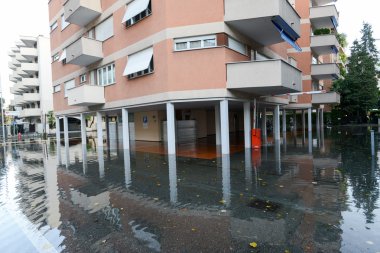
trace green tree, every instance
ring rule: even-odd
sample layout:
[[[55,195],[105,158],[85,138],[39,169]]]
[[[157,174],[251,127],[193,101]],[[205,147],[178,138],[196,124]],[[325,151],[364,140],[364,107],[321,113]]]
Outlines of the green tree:
[[[49,111],[47,115],[48,123],[49,124],[49,128],[55,128],[55,124],[56,122],[55,118],[54,113],[53,111]]]
[[[336,81],[333,88],[341,94],[341,102],[340,109],[345,123],[353,121],[359,123],[368,122],[367,114],[370,109],[377,108],[379,94],[377,86],[377,79],[376,66],[378,63],[378,53],[376,48],[371,25],[365,22],[361,31],[362,36],[360,41],[355,40],[351,48],[351,55],[348,59],[347,68],[348,72],[343,80]]]

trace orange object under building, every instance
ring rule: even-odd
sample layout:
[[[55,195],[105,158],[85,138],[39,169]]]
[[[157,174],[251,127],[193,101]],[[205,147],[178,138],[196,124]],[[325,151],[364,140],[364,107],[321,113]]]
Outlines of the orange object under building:
[[[261,129],[252,129],[251,136],[251,142],[252,148],[261,148]]]

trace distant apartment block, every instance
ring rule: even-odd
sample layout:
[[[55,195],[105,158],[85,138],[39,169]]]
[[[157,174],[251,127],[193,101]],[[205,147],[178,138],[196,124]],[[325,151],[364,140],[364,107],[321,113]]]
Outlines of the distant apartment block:
[[[21,36],[20,41],[15,43],[15,47],[11,48],[9,52],[10,59],[9,68],[13,71],[9,78],[12,83],[11,92],[15,97],[11,102],[10,106],[19,112],[16,123],[22,131],[40,133],[49,132],[46,116],[48,112],[53,110],[51,69],[50,42],[49,38],[41,36],[33,37]]]

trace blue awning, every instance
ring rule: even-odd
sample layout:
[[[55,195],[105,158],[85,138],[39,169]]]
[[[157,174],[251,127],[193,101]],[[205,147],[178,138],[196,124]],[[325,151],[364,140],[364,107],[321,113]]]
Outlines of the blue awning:
[[[302,50],[296,42],[297,39],[301,37],[287,24],[285,20],[283,20],[280,16],[276,16],[272,18],[272,22],[276,28],[280,33],[280,35],[284,41],[285,41],[291,45],[294,49],[300,52],[302,51]]]
[[[333,24],[333,25],[335,28],[336,30],[338,26],[338,22],[337,19],[333,16],[332,18],[331,16],[331,20]]]
[[[336,46],[332,46],[331,48],[333,53],[336,54],[338,54],[339,51],[337,47]]]

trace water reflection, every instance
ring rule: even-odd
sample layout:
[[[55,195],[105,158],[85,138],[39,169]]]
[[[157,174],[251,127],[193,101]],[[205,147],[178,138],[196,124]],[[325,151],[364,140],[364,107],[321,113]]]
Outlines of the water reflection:
[[[311,132],[305,144],[301,135],[289,144],[277,142],[257,150],[246,149],[236,153],[208,159],[169,156],[149,153],[121,150],[109,152],[101,146],[91,148],[91,140],[87,147],[79,143],[65,146],[65,168],[58,166],[61,155],[60,146],[49,143],[42,143],[10,146],[0,152],[0,214],[14,213],[23,218],[22,226],[31,227],[42,235],[33,238],[34,242],[45,240],[41,245],[48,245],[58,251],[76,252],[80,249],[93,252],[103,251],[118,252],[224,252],[250,252],[249,243],[253,241],[258,242],[260,252],[353,252],[375,252],[380,250],[379,237],[379,157],[370,157],[369,136],[365,129],[347,129],[340,132],[320,129],[319,144],[313,149]],[[10,234],[7,230],[0,228],[1,234]],[[31,243],[31,249],[38,247]],[[81,151],[83,158],[79,161]]]

